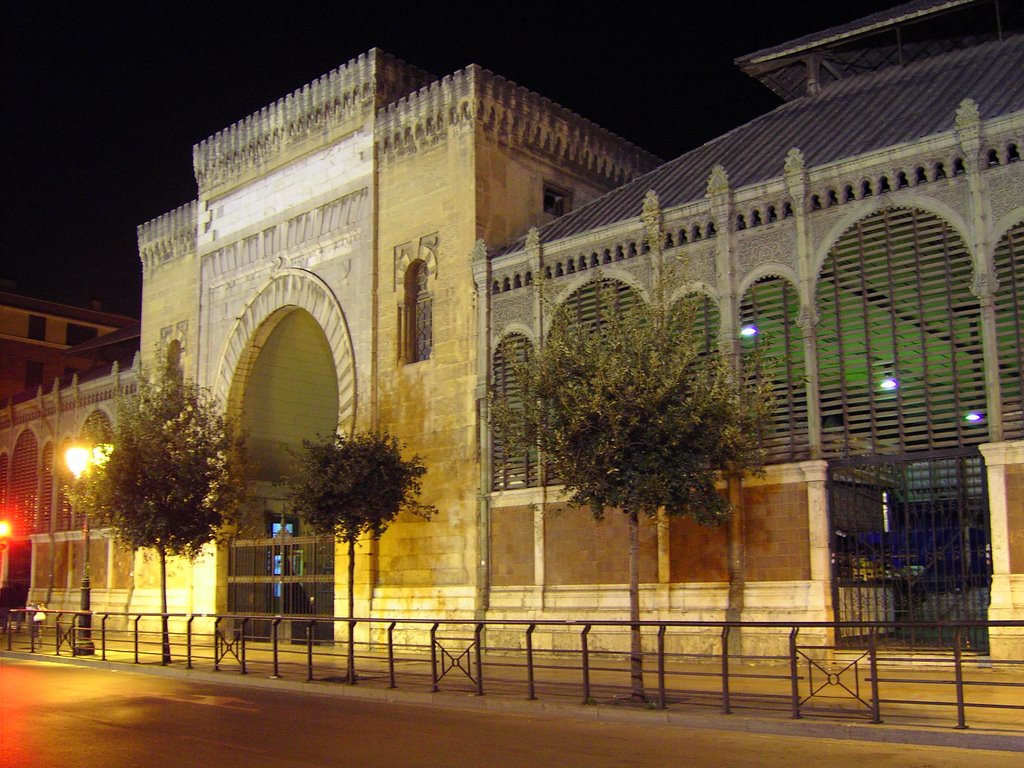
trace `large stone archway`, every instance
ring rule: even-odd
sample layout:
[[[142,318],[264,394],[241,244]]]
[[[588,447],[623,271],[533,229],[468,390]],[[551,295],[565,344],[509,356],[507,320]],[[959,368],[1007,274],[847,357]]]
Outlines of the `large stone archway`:
[[[242,403],[240,399],[261,349],[292,310],[304,310],[320,329],[333,364],[337,405],[336,429],[348,433],[354,424],[357,392],[351,338],[343,311],[330,288],[317,276],[301,270],[287,270],[274,275],[248,303],[226,337],[212,389],[233,415],[240,416]]]

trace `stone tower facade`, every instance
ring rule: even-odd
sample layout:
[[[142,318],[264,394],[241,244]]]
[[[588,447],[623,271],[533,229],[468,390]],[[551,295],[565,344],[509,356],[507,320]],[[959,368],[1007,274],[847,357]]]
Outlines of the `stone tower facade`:
[[[185,373],[214,391],[247,432],[257,478],[256,499],[239,535],[255,543],[270,536],[274,521],[286,518],[287,448],[338,430],[387,429],[428,465],[423,498],[439,510],[433,521],[398,519],[381,541],[364,543],[358,586],[362,611],[405,612],[411,605],[462,615],[479,608],[479,420],[477,291],[470,263],[477,240],[495,248],[655,166],[655,158],[575,114],[474,65],[440,80],[375,49],[202,142],[193,149],[199,199],[138,228],[144,271],[142,358],[179,350]],[[199,601],[211,610],[255,608],[234,602],[231,558],[222,552],[195,583],[217,586]]]

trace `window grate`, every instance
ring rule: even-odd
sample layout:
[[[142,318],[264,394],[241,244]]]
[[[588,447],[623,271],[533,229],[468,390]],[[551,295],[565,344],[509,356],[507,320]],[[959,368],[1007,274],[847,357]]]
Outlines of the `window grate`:
[[[531,451],[518,455],[513,455],[505,450],[497,436],[492,433],[492,490],[503,490],[538,486],[539,476],[535,452]],[[493,384],[495,395],[506,400],[514,406],[521,402],[521,390],[512,367],[514,363],[525,360],[531,348],[530,340],[520,334],[515,334],[507,337],[500,342],[493,355]]]
[[[995,319],[999,368],[999,379],[1002,402],[1004,439],[1024,439],[1024,346],[1021,341],[1024,337],[1024,324],[1021,319],[1024,308],[1024,222],[1020,222],[1010,229],[997,245],[994,255],[994,265],[998,286],[995,296]]]
[[[972,421],[969,414],[983,414],[985,401],[980,307],[971,292],[972,264],[964,244],[950,226],[932,214],[912,209],[886,210],[859,222],[838,240],[825,260],[818,286],[819,322],[817,344],[824,455],[832,456],[933,450],[975,444],[987,438],[984,422]]]
[[[794,286],[784,278],[771,276],[757,280],[744,294],[740,307],[740,324],[741,342],[745,356],[757,348],[766,349],[768,355],[777,361],[772,389],[776,404],[770,431],[764,441],[763,446],[767,461],[793,461],[809,457],[809,441],[807,429],[807,399],[802,335],[797,324],[799,313],[799,296]]]

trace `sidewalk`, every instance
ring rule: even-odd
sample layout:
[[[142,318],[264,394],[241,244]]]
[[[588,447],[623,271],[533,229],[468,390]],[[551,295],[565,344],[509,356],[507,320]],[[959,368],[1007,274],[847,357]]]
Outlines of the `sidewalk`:
[[[964,664],[964,700],[967,728],[957,729],[955,690],[949,672],[879,663],[878,683],[881,723],[872,723],[871,684],[864,669],[848,666],[849,659],[802,666],[798,680],[801,717],[794,718],[790,666],[733,663],[730,668],[728,694],[730,714],[724,714],[720,666],[704,663],[673,663],[665,669],[665,710],[658,707],[658,675],[653,662],[645,668],[646,703],[629,697],[627,666],[621,658],[599,655],[589,663],[589,696],[584,703],[581,668],[558,658],[537,656],[534,668],[534,699],[530,700],[526,669],[520,655],[485,652],[481,658],[484,680],[478,681],[472,648],[439,648],[437,656],[438,688],[435,692],[430,653],[414,653],[406,649],[390,665],[385,650],[357,648],[355,685],[348,684],[344,643],[332,649],[314,648],[311,680],[307,646],[281,645],[278,650],[276,678],[273,651],[268,643],[251,642],[223,653],[216,672],[212,645],[194,644],[193,669],[187,669],[184,644],[174,643],[172,664],[161,666],[157,645],[141,646],[137,665],[133,646],[108,648],[105,656],[72,656],[65,646],[58,657],[52,633],[31,653],[27,633],[13,635],[11,652],[0,642],[0,657],[81,665],[178,677],[197,682],[252,686],[376,701],[530,714],[552,713],[583,718],[661,722],[675,726],[757,733],[1024,752],[1024,669],[999,670]]]

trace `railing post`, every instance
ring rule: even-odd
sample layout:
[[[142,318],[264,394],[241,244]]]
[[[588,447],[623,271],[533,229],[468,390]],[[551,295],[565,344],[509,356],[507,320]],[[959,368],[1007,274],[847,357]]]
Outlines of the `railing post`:
[[[102,617],[101,622],[100,636],[101,638],[101,660],[106,661],[106,625],[109,614],[104,613]]]
[[[246,642],[247,628],[250,618],[247,616],[242,619],[240,636],[238,641],[240,645],[240,657],[241,674],[247,674],[246,653]]]
[[[221,644],[219,627],[222,617],[218,616],[215,620],[214,627],[214,671],[219,671],[220,647],[220,642]]]
[[[439,681],[437,669],[437,654],[436,633],[439,623],[435,622],[430,631],[431,653],[432,687],[433,692],[439,691],[438,681]]]
[[[134,661],[136,664],[140,663],[139,658],[139,623],[142,617],[141,615],[136,615],[133,626],[133,632],[134,640],[133,638],[134,650]]]
[[[729,638],[731,627],[729,624],[723,626],[721,636],[721,665],[722,687],[722,714],[731,714],[730,684],[729,673],[730,660],[729,657]]]
[[[192,632],[193,623],[195,616],[190,614],[186,624],[186,669],[193,669],[192,658],[193,637]]]
[[[475,655],[476,678],[477,695],[481,696],[484,695],[483,678],[482,651],[481,647],[484,624],[478,622],[475,627],[474,635]]]
[[[526,636],[526,653],[528,684],[528,699],[532,700],[536,699],[535,690],[534,665],[532,636],[537,624],[530,624],[527,629]]]
[[[791,696],[792,718],[797,719],[801,718],[800,711],[800,705],[798,675],[797,636],[799,630],[799,626],[792,626],[789,639],[790,661],[791,689]]]
[[[663,624],[659,626],[657,639],[658,659],[658,703],[660,709],[666,709],[666,701],[665,678],[666,674],[665,665],[665,639],[666,626]]]
[[[306,642],[307,664],[307,681],[312,681],[314,677],[313,639],[315,627],[315,620],[309,620],[306,624]]]
[[[272,622],[272,653],[273,669],[271,679],[279,679],[279,626],[281,622],[281,617],[276,617]]]
[[[877,657],[877,627],[872,627],[869,637],[869,664],[872,702],[871,706],[872,712],[872,724],[879,724],[883,722],[880,715],[880,708],[878,678]]]
[[[347,682],[350,686],[356,684],[354,641],[355,628],[357,622],[350,617],[347,623],[348,624],[347,661]]]
[[[387,632],[388,654],[389,688],[396,688],[395,669],[393,634],[396,623],[395,621],[390,621]]]
[[[590,687],[588,635],[591,629],[591,625],[587,623],[581,633],[581,656],[583,680],[583,688],[584,698],[583,703],[587,704],[591,702]]]
[[[965,708],[963,679],[962,666],[962,627],[958,625],[956,628],[954,638],[954,666],[957,707],[957,722],[956,729],[966,729]]]

